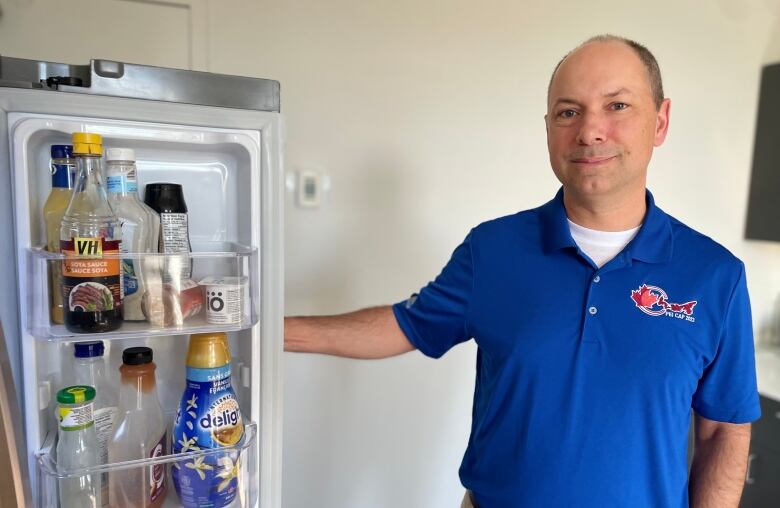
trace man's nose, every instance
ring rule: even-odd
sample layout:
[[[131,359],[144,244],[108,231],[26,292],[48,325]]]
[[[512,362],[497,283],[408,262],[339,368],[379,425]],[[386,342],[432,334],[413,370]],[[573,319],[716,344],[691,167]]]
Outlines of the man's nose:
[[[580,127],[577,138],[577,142],[582,145],[589,145],[598,144],[605,141],[606,137],[606,121],[601,115],[591,113],[582,115],[581,120]]]

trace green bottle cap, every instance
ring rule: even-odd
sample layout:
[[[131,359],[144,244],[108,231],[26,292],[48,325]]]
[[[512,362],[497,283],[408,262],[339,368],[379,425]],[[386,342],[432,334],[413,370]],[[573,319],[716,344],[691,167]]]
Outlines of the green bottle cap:
[[[76,385],[61,389],[57,393],[57,402],[64,404],[71,404],[88,402],[94,399],[96,394],[95,388],[91,386],[81,385]]]

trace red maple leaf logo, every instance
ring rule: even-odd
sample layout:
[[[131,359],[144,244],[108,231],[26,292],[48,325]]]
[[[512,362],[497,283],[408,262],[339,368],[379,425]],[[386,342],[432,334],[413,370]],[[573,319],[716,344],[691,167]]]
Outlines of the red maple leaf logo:
[[[650,308],[658,303],[659,295],[653,294],[650,289],[646,285],[642,285],[638,290],[632,290],[631,297],[635,303],[637,307],[641,307]]]

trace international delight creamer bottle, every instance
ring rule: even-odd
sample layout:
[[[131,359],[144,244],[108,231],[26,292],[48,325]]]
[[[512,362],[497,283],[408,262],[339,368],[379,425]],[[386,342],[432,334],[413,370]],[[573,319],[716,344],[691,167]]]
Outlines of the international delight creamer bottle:
[[[240,408],[231,383],[230,354],[226,335],[222,333],[191,334],[187,358],[187,383],[174,422],[172,436],[173,453],[183,453],[234,446],[242,441],[244,431]],[[223,453],[195,456],[192,460],[176,462],[172,468],[172,480],[183,507],[223,507],[235,500],[239,487],[239,451],[227,450]]]

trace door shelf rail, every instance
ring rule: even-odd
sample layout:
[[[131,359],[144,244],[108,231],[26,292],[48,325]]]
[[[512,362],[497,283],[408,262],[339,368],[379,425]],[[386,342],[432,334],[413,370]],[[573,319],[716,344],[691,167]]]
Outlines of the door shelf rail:
[[[206,449],[174,454],[162,455],[158,457],[111,463],[97,466],[67,470],[58,467],[55,450],[56,446],[56,431],[49,433],[44,443],[44,447],[36,453],[40,491],[34,494],[38,497],[36,506],[55,508],[59,506],[58,490],[60,483],[87,476],[92,478],[94,482],[102,482],[106,477],[110,483],[112,474],[125,474],[134,470],[142,474],[157,468],[162,468],[165,479],[166,492],[165,507],[178,507],[188,505],[181,501],[172,481],[172,469],[178,468],[188,471],[201,470],[211,472],[215,483],[214,488],[235,490],[235,499],[227,506],[234,508],[256,506],[259,492],[259,469],[257,447],[257,423],[244,424],[244,435],[240,442],[235,445],[214,449]]]
[[[193,252],[180,254],[146,253],[103,253],[98,261],[117,264],[121,267],[140,267],[143,271],[135,278],[144,282],[135,286],[138,293],[144,287],[144,293],[135,295],[136,302],[134,314],[129,309],[127,293],[128,278],[124,277],[122,291],[125,295],[124,318],[116,329],[103,332],[83,333],[70,330],[62,323],[54,322],[52,310],[54,292],[62,291],[64,263],[69,261],[64,254],[49,252],[41,247],[27,249],[27,277],[21,289],[23,299],[27,305],[22,307],[22,322],[26,323],[27,332],[36,339],[46,341],[63,341],[130,338],[186,334],[217,331],[236,331],[250,328],[259,322],[259,249],[229,242],[201,242],[192,244]],[[76,286],[89,286],[87,293],[94,299],[102,292],[103,300],[95,304],[107,308],[113,304],[110,291],[107,287],[87,281]],[[82,297],[77,298],[62,296],[62,305],[77,310],[83,309]],[[178,275],[188,270],[180,267],[191,267],[190,277]]]

